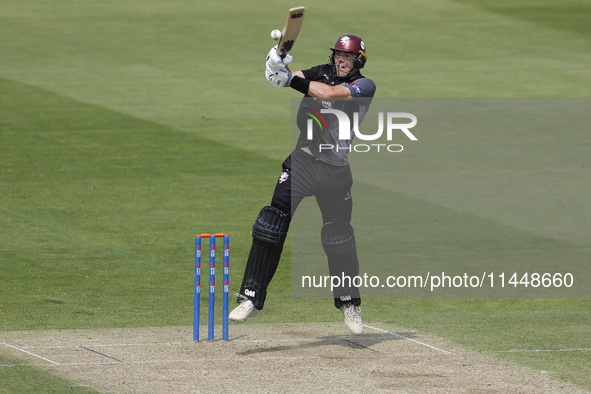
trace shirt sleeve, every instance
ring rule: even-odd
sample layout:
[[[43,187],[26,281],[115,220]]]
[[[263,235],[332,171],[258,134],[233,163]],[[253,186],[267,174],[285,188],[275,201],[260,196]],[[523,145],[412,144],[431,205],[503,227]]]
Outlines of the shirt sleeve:
[[[376,87],[374,83],[371,79],[363,77],[352,82],[347,83],[343,83],[343,86],[347,86],[351,92],[351,97],[373,97],[375,93]]]
[[[324,82],[326,78],[326,72],[325,67],[320,65],[321,66],[316,66],[309,69],[303,70],[302,71],[303,74],[305,79],[312,81]]]

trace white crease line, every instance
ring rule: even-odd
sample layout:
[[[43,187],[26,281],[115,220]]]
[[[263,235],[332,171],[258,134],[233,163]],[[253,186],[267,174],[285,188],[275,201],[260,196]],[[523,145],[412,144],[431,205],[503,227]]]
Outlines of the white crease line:
[[[8,344],[4,342],[0,342],[0,344],[2,344],[6,346],[17,350],[25,353],[43,360],[55,365],[60,365],[60,364],[56,362],[46,358],[34,353],[28,351],[18,347]]]
[[[267,339],[245,340],[232,340],[229,342],[238,343],[257,343],[280,342],[332,342],[336,343],[344,339],[352,338],[359,341],[381,339],[388,339],[392,336],[372,336],[364,335],[360,336],[337,337],[328,339],[316,338],[283,339]],[[190,341],[184,342],[164,342],[142,343],[103,344],[85,344],[82,346],[97,347],[109,347],[158,346],[192,345],[196,342]],[[82,345],[57,345],[53,346],[22,346],[26,349],[57,349],[76,348]]]
[[[236,357],[228,357],[226,358],[199,358],[191,359],[169,360],[144,360],[134,361],[112,362],[107,361],[105,362],[71,363],[53,363],[56,365],[61,367],[74,366],[106,365],[144,364],[154,364],[177,363],[190,363],[197,362],[201,363],[205,362],[226,361],[236,361]],[[258,360],[281,360],[320,359],[320,356],[270,356],[268,357],[252,358]],[[42,366],[46,367],[51,365],[45,364],[35,364],[22,363],[18,364],[0,365],[0,367],[29,366],[34,366],[38,367]]]
[[[44,346],[25,346],[22,348],[31,349],[58,349],[77,348],[81,346],[96,347],[115,347],[138,346],[170,346],[190,344],[194,342],[165,342],[161,343],[140,343],[118,344],[94,344],[72,345],[66,345]]]
[[[50,367],[54,366],[63,367],[90,366],[113,366],[151,364],[184,363],[199,363],[200,366],[205,362],[243,362],[244,356],[240,356],[237,361],[237,357],[213,358],[202,358],[186,359],[168,360],[142,360],[134,361],[112,362],[108,361],[102,362],[87,362],[65,363],[57,363],[53,365],[45,364],[28,363],[8,364],[0,364],[0,368],[5,367],[27,366],[40,367]],[[245,357],[249,360],[258,361],[289,360],[299,360],[322,359],[322,356],[314,356],[306,355],[304,356],[279,356],[257,357]],[[397,354],[382,354],[382,356],[390,358],[415,356],[417,353],[401,353]],[[344,357],[351,360],[360,359],[357,357]]]
[[[356,336],[352,336],[330,339],[305,338],[297,339],[268,339],[246,340],[233,340],[230,342],[241,343],[258,343],[281,342],[314,342],[323,341],[336,343],[341,340],[352,339],[359,341],[381,339],[387,339],[393,336],[409,340],[434,349],[445,352],[450,353],[444,350],[417,341],[399,334],[394,333],[371,326],[365,325],[365,327],[388,333],[388,336],[377,335],[375,336],[368,335]],[[543,352],[558,352],[591,351],[591,348],[573,348],[571,349],[522,349],[500,350],[484,350],[478,351],[454,352],[460,354],[495,353]],[[83,346],[100,347],[130,347],[135,346],[139,347],[146,346],[165,346],[188,345],[192,345],[196,342],[190,341],[183,342],[163,342],[141,343],[105,344],[88,344]],[[54,346],[23,346],[18,350],[25,351],[24,349],[60,349],[77,348],[81,345],[58,345]],[[4,342],[0,343],[10,346]]]
[[[399,334],[393,333],[389,331],[385,330],[375,327],[364,324],[364,328],[365,327],[379,331],[389,334],[402,339],[408,340],[415,343],[447,354],[451,354],[451,352],[441,349],[436,347],[404,336]]]

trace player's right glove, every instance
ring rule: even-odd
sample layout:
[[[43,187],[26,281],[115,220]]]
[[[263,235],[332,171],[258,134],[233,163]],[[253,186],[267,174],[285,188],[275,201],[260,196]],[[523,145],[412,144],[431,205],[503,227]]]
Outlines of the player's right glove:
[[[293,57],[288,54],[283,58],[276,53],[277,48],[276,44],[269,52],[267,56],[267,66],[278,71],[285,68],[293,61]]]
[[[284,68],[280,70],[275,70],[271,68],[268,64],[265,72],[266,78],[272,85],[278,88],[281,88],[290,83],[293,78],[293,74]]]

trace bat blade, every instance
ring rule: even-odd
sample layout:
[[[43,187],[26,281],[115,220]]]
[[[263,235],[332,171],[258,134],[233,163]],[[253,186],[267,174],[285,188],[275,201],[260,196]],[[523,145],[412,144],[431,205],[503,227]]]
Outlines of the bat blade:
[[[291,50],[299,33],[301,29],[305,12],[305,7],[301,6],[302,7],[295,7],[290,9],[283,29],[281,38],[277,48],[277,54],[283,57]]]

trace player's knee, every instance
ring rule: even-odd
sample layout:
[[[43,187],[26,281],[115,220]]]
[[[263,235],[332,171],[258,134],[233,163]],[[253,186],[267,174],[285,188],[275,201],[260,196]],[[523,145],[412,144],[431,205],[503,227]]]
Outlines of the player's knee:
[[[290,217],[282,211],[275,207],[271,206],[265,206],[260,212],[253,226],[252,231],[252,238],[261,242],[275,245],[282,244],[286,237],[290,221]]]
[[[321,232],[321,239],[324,250],[326,254],[331,255],[345,253],[347,253],[355,249],[355,240],[353,228],[349,223],[332,223],[332,222],[324,225]]]

